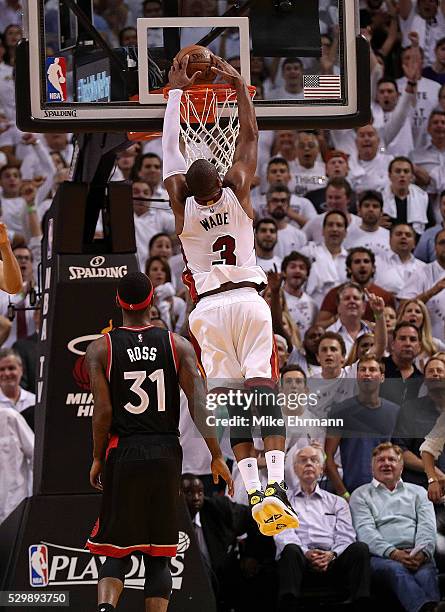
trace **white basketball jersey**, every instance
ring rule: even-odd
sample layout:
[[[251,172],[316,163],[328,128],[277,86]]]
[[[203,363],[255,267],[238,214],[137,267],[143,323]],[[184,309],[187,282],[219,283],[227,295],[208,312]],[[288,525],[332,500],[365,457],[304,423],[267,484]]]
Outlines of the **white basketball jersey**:
[[[202,294],[219,288],[223,284],[229,282],[238,283],[248,281],[260,285],[268,283],[264,272],[256,263],[254,243],[253,223],[244,210],[232,190],[227,187],[222,190],[221,198],[210,206],[198,204],[194,197],[187,198],[185,205],[183,230],[180,236],[186,269],[184,281],[188,286],[193,299]]]

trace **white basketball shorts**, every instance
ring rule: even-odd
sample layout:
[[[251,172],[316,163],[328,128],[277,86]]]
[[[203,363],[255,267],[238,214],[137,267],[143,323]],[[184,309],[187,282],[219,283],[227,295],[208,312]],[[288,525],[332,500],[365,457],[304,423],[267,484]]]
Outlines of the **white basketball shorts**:
[[[212,379],[219,379],[219,384],[223,384],[222,378],[235,381],[261,378],[269,380],[277,376],[271,315],[268,305],[254,288],[241,288],[220,293],[201,299],[189,317],[190,330],[201,351],[201,361],[211,387]]]

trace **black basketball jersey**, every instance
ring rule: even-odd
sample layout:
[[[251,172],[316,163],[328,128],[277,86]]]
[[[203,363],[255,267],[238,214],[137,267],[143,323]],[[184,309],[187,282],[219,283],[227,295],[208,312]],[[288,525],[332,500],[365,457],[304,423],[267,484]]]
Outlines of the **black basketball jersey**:
[[[139,328],[121,327],[113,330],[107,335],[108,351],[108,359],[107,376],[109,380],[113,412],[111,433],[121,436],[136,434],[174,434],[179,436],[180,405],[176,350],[171,332],[152,326]]]

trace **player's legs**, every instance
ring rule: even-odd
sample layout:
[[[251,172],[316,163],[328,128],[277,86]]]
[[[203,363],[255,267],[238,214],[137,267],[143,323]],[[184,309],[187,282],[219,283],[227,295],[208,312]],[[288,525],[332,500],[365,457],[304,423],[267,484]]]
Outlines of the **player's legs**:
[[[216,295],[201,301],[190,315],[189,320],[190,330],[199,346],[201,352],[200,358],[207,377],[209,390],[214,392],[227,393],[231,389],[238,389],[243,391],[244,380],[236,350],[237,338],[232,336],[233,320],[233,300],[240,291],[236,290]],[[262,498],[257,462],[252,437],[250,424],[232,426],[230,432],[231,445],[247,491],[260,493],[260,502]],[[242,424],[242,417],[249,417],[251,411],[245,410],[246,406],[242,401],[227,405],[229,416],[236,419]]]
[[[122,558],[117,558],[107,557],[106,561],[99,570],[98,593],[98,612],[111,612],[116,609],[120,597],[124,587],[125,574],[130,570],[131,564],[131,560],[130,555]]]
[[[146,612],[165,612],[168,608],[172,587],[172,580],[171,573],[168,566],[168,558],[164,557],[152,557],[148,555],[144,555],[145,572],[146,576],[144,588],[145,600],[145,606]]]
[[[235,328],[232,335],[238,338],[236,349],[243,374],[246,380],[246,387],[250,389],[253,409],[261,419],[261,432],[264,443],[266,461],[268,473],[268,485],[265,491],[264,497],[256,511],[260,529],[266,535],[273,535],[286,528],[295,528],[299,526],[298,518],[287,498],[284,480],[285,439],[286,433],[285,422],[277,398],[276,384],[278,375],[270,310],[265,301],[257,294],[250,294],[250,302],[239,301],[234,307],[236,314],[234,318]]]

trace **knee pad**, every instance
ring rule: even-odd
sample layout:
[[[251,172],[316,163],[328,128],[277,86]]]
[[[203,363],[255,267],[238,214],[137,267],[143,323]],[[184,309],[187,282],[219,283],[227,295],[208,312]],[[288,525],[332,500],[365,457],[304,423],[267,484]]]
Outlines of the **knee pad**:
[[[286,431],[285,420],[282,414],[281,408],[277,402],[277,391],[268,386],[260,387],[259,386],[252,390],[254,396],[254,400],[251,404],[255,406],[260,421],[261,433],[263,440],[269,436],[286,436]]]
[[[114,578],[118,579],[122,582],[126,581],[125,580],[125,576],[131,568],[131,556],[125,556],[127,557],[119,558],[107,557],[105,562],[99,570],[98,576],[99,580],[106,578]]]
[[[150,598],[157,597],[169,600],[172,589],[172,578],[168,563],[168,557],[153,557],[148,555],[144,555],[145,573],[144,594],[145,598]]]

